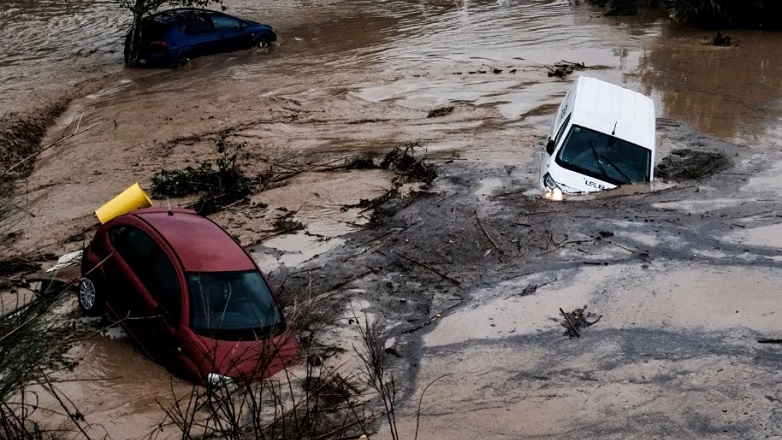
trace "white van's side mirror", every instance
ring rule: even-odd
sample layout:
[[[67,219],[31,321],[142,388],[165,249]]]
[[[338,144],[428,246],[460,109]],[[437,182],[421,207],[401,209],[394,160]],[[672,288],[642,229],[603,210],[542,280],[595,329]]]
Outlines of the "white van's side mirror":
[[[546,147],[546,152],[550,155],[552,155],[554,151],[555,147],[555,144],[553,139],[549,139],[547,144]]]

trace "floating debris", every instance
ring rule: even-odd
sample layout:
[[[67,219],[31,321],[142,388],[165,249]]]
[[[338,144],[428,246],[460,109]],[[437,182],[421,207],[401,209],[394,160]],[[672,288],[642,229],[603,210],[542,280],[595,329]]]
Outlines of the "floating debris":
[[[454,110],[454,106],[447,106],[443,107],[440,107],[432,110],[428,113],[427,118],[441,117],[449,114],[453,112]]]
[[[275,219],[274,224],[274,229],[279,232],[283,232],[288,233],[305,229],[305,226],[299,221],[294,219],[294,215],[296,214],[296,211],[290,211],[286,213],[286,214]]]
[[[578,308],[571,312],[565,312],[561,307],[559,310],[566,321],[561,325],[566,329],[564,335],[570,338],[582,336],[579,331],[590,326],[598,322],[602,317],[602,315],[598,315],[594,320],[590,321],[586,318],[592,318],[594,315],[590,313],[585,313],[587,307],[586,304],[583,308]]]
[[[482,64],[476,71],[470,71],[467,73],[472,74],[484,74],[490,72],[494,74],[499,74],[503,72],[504,71],[503,69],[499,69],[492,66],[486,64]],[[515,69],[511,72],[511,73],[515,73]],[[485,70],[484,67],[488,68],[488,70]]]
[[[524,288],[520,294],[520,296],[525,296],[535,294],[539,286],[536,284],[529,284]]]
[[[563,60],[558,62],[552,66],[545,66],[549,71],[548,76],[551,77],[565,78],[571,74],[575,71],[586,70],[588,67],[583,63],[572,62]]]
[[[731,164],[730,159],[723,153],[718,152],[698,151],[690,149],[681,149],[670,152],[670,155],[662,159],[656,170],[656,177],[670,181],[698,180],[710,176],[728,168]]]
[[[354,159],[349,165],[348,163],[347,169],[373,169],[377,167],[371,157],[367,157],[365,158],[360,158]]]
[[[425,162],[426,158],[426,154],[416,158],[415,152],[416,148],[422,148],[420,144],[416,143],[412,143],[403,149],[398,147],[387,153],[379,167],[385,169],[393,170],[398,174],[407,178],[423,182],[429,184],[437,177],[437,173],[433,164],[428,164]]]
[[[716,46],[730,46],[731,44],[731,37],[727,35],[723,35],[720,31],[714,37],[712,41],[713,45]]]

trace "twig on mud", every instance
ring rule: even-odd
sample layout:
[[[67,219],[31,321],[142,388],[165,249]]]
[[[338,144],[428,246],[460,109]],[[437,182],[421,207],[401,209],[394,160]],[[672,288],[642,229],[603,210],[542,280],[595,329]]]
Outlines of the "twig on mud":
[[[557,213],[561,211],[559,210],[546,210],[548,211],[529,212],[528,212],[524,214],[529,216],[533,215],[538,215],[542,214]]]
[[[498,245],[497,244],[494,240],[488,233],[482,224],[478,215],[477,210],[475,213],[476,220],[479,226],[484,234],[488,239],[494,247],[495,249],[499,249]]]
[[[640,252],[636,249],[632,249],[621,245],[610,240],[605,239],[604,241],[628,252],[633,253],[637,253]]]
[[[548,239],[546,243],[542,248],[543,250],[547,250],[549,246],[549,245],[553,243],[555,247],[555,248],[551,250],[555,250],[565,244],[567,240],[568,235],[565,235],[565,238],[560,242],[556,242],[558,241],[554,240],[554,236],[553,232],[547,230],[548,234]]]
[[[497,199],[523,193],[529,190],[526,188],[521,188],[523,189],[519,189],[501,193],[493,195],[492,197],[493,199]]]
[[[395,252],[398,256],[408,261],[425,268],[429,270],[447,280],[450,281],[456,285],[462,284],[457,280],[425,264],[415,260],[401,253]]]
[[[255,244],[258,244],[262,242],[278,236],[284,235],[288,233],[298,231],[302,229],[295,227],[291,228],[289,228],[281,230],[279,230],[268,235],[266,235],[262,237],[255,240]]]
[[[730,218],[731,220],[748,218],[762,215],[771,213],[775,212],[772,210],[768,210],[762,212],[749,214],[740,216],[732,217]]]
[[[502,73],[504,69],[498,69],[488,64],[484,63],[476,70],[467,72],[470,74],[477,74],[475,73],[484,74],[488,72],[484,70],[482,70],[485,66],[492,70],[491,71],[492,73],[497,74]]]
[[[657,191],[651,191],[643,195],[643,197],[647,197],[653,195],[657,195],[664,194],[670,192],[678,191],[687,189],[691,189],[694,187],[692,186],[673,186],[675,187],[667,188]]]
[[[109,377],[102,377],[86,378],[70,379],[52,380],[47,381],[52,384],[65,383],[91,382],[101,381],[116,380],[123,378],[123,376],[113,376]]]
[[[308,301],[312,304],[320,300],[327,298],[340,292],[339,288],[340,289],[346,285],[354,281],[364,277],[376,271],[370,270],[361,273],[337,284],[333,286],[324,292],[315,297],[312,298]]]
[[[563,247],[568,244],[573,244],[590,243],[594,242],[594,239],[586,239],[582,240],[568,240],[558,244],[555,243],[556,247],[552,248],[553,249],[546,250],[538,254],[538,256],[541,256],[557,250]],[[553,238],[552,240],[551,242],[553,242]]]
[[[9,173],[16,168],[22,165],[31,159],[37,156],[43,152],[57,145],[62,142],[75,136],[90,130],[106,122],[106,119],[85,129],[78,133],[74,133],[70,135],[61,138],[56,141],[51,143],[48,145],[29,155],[7,169],[6,169],[2,175],[0,175],[0,179],[4,178]]]
[[[580,338],[580,334],[577,329],[573,322],[571,320],[569,316],[564,312],[562,308],[559,308],[559,310],[577,337]]]
[[[757,340],[758,343],[765,344],[782,344],[782,339],[766,338],[761,338]]]
[[[395,235],[409,228],[410,226],[404,228],[395,228],[384,233],[378,236],[364,242],[358,245],[358,247],[363,247],[371,243],[376,242],[382,240],[391,235]],[[366,252],[366,250],[359,253],[360,254]]]
[[[524,257],[526,254],[526,250],[519,252],[519,254],[515,256],[509,261],[503,265],[499,267],[498,271],[501,272],[505,273],[505,270],[512,265],[513,265],[518,262],[519,258]]]
[[[435,201],[435,204],[439,203],[443,201],[456,195],[457,195],[457,193],[453,193],[449,195],[441,198]]]
[[[403,331],[402,334],[405,335],[413,333],[424,328],[442,317],[442,315],[454,309],[459,306],[460,306],[461,302],[461,297],[460,301],[441,311],[435,314],[435,316],[429,319],[423,323],[417,326],[407,330]]]
[[[18,210],[25,213],[34,218],[36,217],[36,215],[18,205],[19,204],[13,203],[9,203],[10,206],[17,209]]]
[[[552,252],[560,249],[563,246],[557,246],[551,249],[547,250],[546,250],[538,254],[538,256],[542,256]]]
[[[74,135],[78,133],[82,121],[83,115],[84,117],[84,112],[82,112],[79,117],[79,121],[78,119],[77,125],[73,133]]]
[[[387,243],[392,240],[398,235],[404,232],[417,225],[418,221],[398,231],[392,235],[388,237],[380,243],[367,251],[371,254],[375,252]]]
[[[414,440],[417,440],[418,436],[421,411],[422,402],[425,394],[428,389],[436,382],[452,374],[445,374],[436,378],[429,383],[423,390],[419,399],[418,405],[416,413],[416,426],[415,431]]]
[[[663,221],[668,222],[673,224],[687,229],[692,229],[679,222],[669,219],[663,219]]]

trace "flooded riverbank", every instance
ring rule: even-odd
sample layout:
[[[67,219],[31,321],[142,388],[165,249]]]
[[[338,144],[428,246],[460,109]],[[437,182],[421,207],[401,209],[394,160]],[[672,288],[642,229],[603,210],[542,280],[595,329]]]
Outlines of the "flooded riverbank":
[[[474,226],[485,205],[448,204],[464,196],[485,202],[499,193],[521,193],[533,188],[543,135],[570,81],[549,77],[547,66],[562,60],[586,63],[592,69],[582,72],[652,95],[660,117],[688,122],[697,129],[767,154],[766,163],[775,159],[782,107],[782,66],[777,58],[779,34],[732,32],[738,46],[710,47],[708,32],[673,27],[660,17],[609,18],[592,9],[562,1],[392,1],[388,2],[306,1],[286,3],[237,1],[226,4],[231,13],[270,23],[281,36],[278,47],[201,58],[175,70],[123,70],[120,47],[127,13],[110,4],[88,1],[65,7],[53,4],[38,9],[21,0],[0,14],[0,35],[7,41],[24,38],[18,49],[0,54],[0,105],[7,111],[29,110],[87,78],[99,78],[107,85],[74,101],[47,134],[44,145],[67,135],[76,135],[41,155],[31,176],[17,185],[16,209],[0,223],[9,253],[64,253],[84,246],[96,224],[92,211],[135,180],[147,187],[155,171],[192,165],[211,157],[216,136],[231,129],[231,141],[245,143],[247,173],[256,175],[270,169],[296,171],[297,177],[213,217],[248,246],[266,238],[254,256],[271,269],[273,279],[287,296],[318,287],[324,291],[370,269],[353,262],[347,250],[372,256],[385,241],[363,228],[369,214],[345,207],[383,194],[392,187],[393,174],[376,170],[325,172],[323,167],[419,142],[433,162],[452,167],[433,189],[437,200],[459,194],[411,215],[410,224],[386,231],[392,237],[414,224],[436,224],[453,235],[431,243],[424,242],[426,234],[410,236],[413,249],[432,248],[438,258],[468,256],[472,266],[484,264],[473,248],[493,258],[503,254]],[[103,378],[76,394],[90,423],[102,423],[110,437],[123,438],[128,425],[122,419],[151,430],[161,421],[152,402],[169,381],[165,371],[145,360],[126,340],[97,336],[76,351],[96,354],[74,370],[71,379]],[[388,313],[391,323],[409,313],[410,327],[421,326],[411,337],[420,338],[435,313],[460,302],[478,284],[496,282],[491,273],[525,273],[532,268],[514,266],[513,259],[487,266],[486,277],[448,272],[460,285],[425,270],[407,285],[405,277],[417,266],[359,259],[378,273],[344,294],[372,293],[372,307]],[[272,223],[289,211],[314,235],[277,236]],[[526,230],[508,226],[496,239],[520,252],[530,239]],[[661,138],[660,157],[681,146],[711,148],[708,139]],[[538,226],[535,244],[549,246],[545,226],[557,216],[536,213],[526,224]],[[117,405],[105,411],[91,397],[95,386],[111,388]],[[473,227],[470,240],[460,240],[456,218]],[[635,214],[618,203],[609,207],[619,218]],[[428,117],[431,110],[446,106],[454,110],[440,117]],[[424,367],[420,383],[433,378],[434,364]],[[757,165],[765,160],[743,155],[739,160]],[[410,348],[408,363],[417,363],[418,348]],[[516,200],[526,211],[532,201]],[[551,228],[552,240],[564,238]],[[452,214],[469,205],[463,216]],[[443,264],[424,258],[421,264]],[[529,256],[545,251],[529,248]],[[551,208],[533,205],[541,213]]]

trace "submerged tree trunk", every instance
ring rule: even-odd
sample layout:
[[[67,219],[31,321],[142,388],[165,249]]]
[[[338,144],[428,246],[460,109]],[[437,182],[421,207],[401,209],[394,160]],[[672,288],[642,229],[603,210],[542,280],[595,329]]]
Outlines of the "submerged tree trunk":
[[[126,66],[135,66],[138,60],[139,48],[139,42],[141,34],[141,28],[143,17],[146,11],[145,6],[145,0],[136,0],[133,9],[133,24],[125,43],[125,62]]]
[[[137,66],[140,52],[141,29],[144,17],[164,5],[186,7],[205,7],[211,3],[221,4],[223,0],[116,0],[121,7],[132,10],[133,20],[132,26],[125,39],[124,57],[126,66],[132,67]]]

